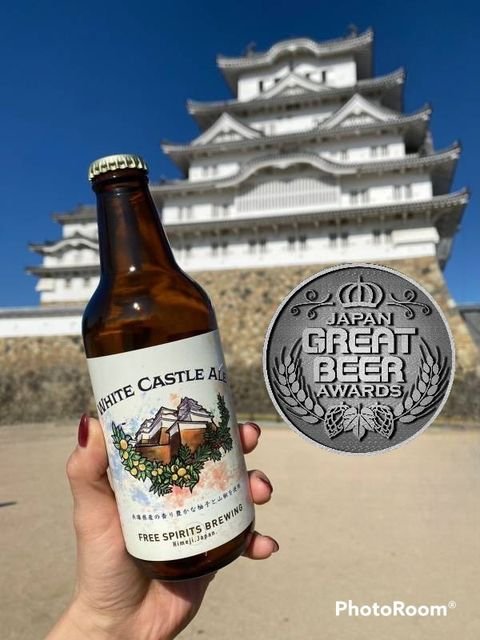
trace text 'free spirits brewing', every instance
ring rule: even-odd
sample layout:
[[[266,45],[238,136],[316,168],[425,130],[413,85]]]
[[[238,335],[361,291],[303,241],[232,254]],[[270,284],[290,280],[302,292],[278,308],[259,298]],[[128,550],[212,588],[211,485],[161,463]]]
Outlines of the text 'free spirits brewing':
[[[217,570],[239,556],[246,548],[253,530],[254,512],[214,311],[206,292],[177,266],[149,190],[146,164],[139,156],[117,155],[99,159],[90,166],[89,175],[97,201],[101,275],[99,284],[83,315],[83,337],[98,413],[103,427],[109,459],[110,472],[128,552],[149,576],[165,580],[178,580],[192,578]]]

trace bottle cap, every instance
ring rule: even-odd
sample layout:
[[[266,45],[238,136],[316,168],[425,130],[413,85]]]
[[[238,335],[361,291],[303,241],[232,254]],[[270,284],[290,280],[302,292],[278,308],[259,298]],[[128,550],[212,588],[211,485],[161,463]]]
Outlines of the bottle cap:
[[[140,156],[131,154],[117,154],[100,158],[90,164],[88,172],[88,177],[90,181],[99,175],[110,171],[132,169],[141,169],[148,173],[148,167],[145,161]]]

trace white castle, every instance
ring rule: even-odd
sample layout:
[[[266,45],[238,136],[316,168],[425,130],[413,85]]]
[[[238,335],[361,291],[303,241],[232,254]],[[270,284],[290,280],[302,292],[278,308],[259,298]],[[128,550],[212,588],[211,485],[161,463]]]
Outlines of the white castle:
[[[242,57],[217,57],[217,64],[233,94],[231,99],[212,102],[188,101],[188,110],[202,132],[190,143],[164,143],[162,149],[181,170],[184,178],[151,185],[152,194],[162,212],[163,221],[178,262],[188,272],[358,261],[377,261],[434,256],[443,267],[449,257],[452,241],[469,198],[466,190],[449,193],[460,149],[456,143],[444,150],[434,150],[429,127],[431,108],[425,105],[412,113],[402,113],[405,72],[401,69],[384,76],[373,77],[372,30],[360,34],[323,42],[302,38],[280,41],[264,53],[250,51]],[[37,277],[41,306],[31,309],[3,310],[0,314],[0,336],[79,334],[81,310],[97,285],[99,272],[98,241],[94,206],[82,206],[71,212],[53,215],[62,228],[61,240],[29,246],[43,257],[43,264],[27,270]]]

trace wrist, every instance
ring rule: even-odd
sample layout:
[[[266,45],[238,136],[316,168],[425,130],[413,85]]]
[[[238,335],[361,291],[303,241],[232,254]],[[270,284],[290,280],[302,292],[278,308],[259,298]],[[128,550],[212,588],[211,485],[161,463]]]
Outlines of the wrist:
[[[47,636],[46,640],[120,640],[123,636],[119,633],[115,621],[108,616],[94,610],[77,599],[74,599],[63,614],[54,627]]]

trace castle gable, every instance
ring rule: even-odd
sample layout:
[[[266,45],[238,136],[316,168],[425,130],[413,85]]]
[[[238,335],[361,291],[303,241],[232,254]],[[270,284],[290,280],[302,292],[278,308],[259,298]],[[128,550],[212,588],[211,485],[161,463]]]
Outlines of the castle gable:
[[[298,75],[294,73],[290,73],[270,89],[262,93],[259,97],[263,99],[281,96],[297,95],[307,93],[322,91],[327,89],[324,84],[320,84],[304,77]]]
[[[227,113],[223,113],[217,121],[209,128],[192,142],[192,145],[202,145],[219,143],[227,141],[235,141],[252,139],[261,137],[262,133],[244,124]]]
[[[381,107],[369,101],[359,94],[355,94],[346,104],[326,120],[322,124],[322,128],[345,127],[351,126],[385,122],[397,119],[399,116],[394,112],[384,107]]]

